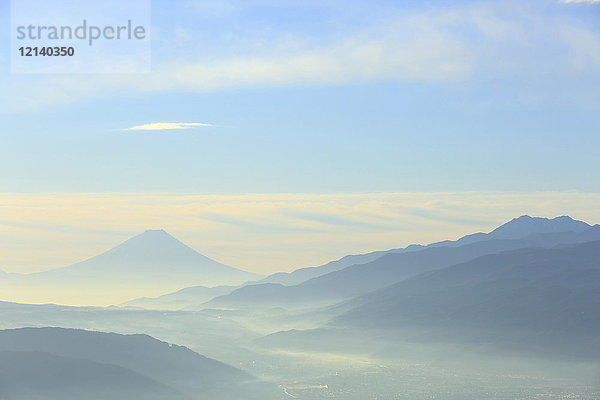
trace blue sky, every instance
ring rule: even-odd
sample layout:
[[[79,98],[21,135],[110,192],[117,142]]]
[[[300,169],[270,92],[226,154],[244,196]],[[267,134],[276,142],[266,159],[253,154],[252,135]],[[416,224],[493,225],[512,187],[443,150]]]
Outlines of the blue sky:
[[[600,4],[546,1],[518,2],[339,2],[261,1],[218,3],[203,1],[153,2],[153,76],[65,75],[8,75],[7,57],[2,57],[2,112],[0,183],[4,191],[165,191],[214,193],[279,192],[326,192],[482,190],[571,190],[598,191],[600,105]],[[215,126],[178,131],[123,131],[130,126],[156,122],[205,122]],[[8,6],[3,3],[3,23],[8,19]]]
[[[38,193],[112,193],[224,195],[263,193],[343,194],[431,192],[429,208],[434,207],[440,193],[463,193],[461,215],[439,214],[468,222],[469,192],[523,193],[523,202],[513,200],[492,218],[482,217],[475,226],[466,222],[454,231],[427,223],[413,226],[415,237],[390,234],[389,226],[381,226],[387,236],[358,245],[371,231],[357,230],[352,238],[333,239],[344,227],[331,231],[328,250],[300,259],[315,242],[290,250],[301,241],[277,244],[284,252],[270,267],[307,265],[352,252],[400,245],[489,229],[518,213],[567,212],[584,219],[596,217],[571,195],[547,195],[555,203],[538,207],[539,193],[600,193],[600,1],[517,1],[323,1],[260,0],[236,1],[152,1],[152,74],[117,75],[36,75],[10,74],[8,39],[0,42],[0,191],[35,194],[28,207],[46,205]],[[18,239],[20,254],[44,248],[26,263],[29,269],[46,259],[56,266],[71,260],[65,250],[56,256],[49,248],[47,225],[39,237],[9,219],[16,211],[3,203],[0,235]],[[193,228],[179,224],[170,229],[222,256],[237,243],[220,241],[211,247],[205,234],[193,236]],[[271,236],[262,243],[253,243],[256,254],[244,253],[242,246],[232,263],[259,265]],[[177,130],[132,130],[127,128],[156,123],[209,123]],[[145,226],[140,215],[134,225],[102,228],[122,240]],[[9,1],[0,2],[0,30],[9,38]],[[98,240],[88,254],[114,242],[113,236],[90,236],[82,240]],[[0,264],[17,267],[19,255],[4,251]],[[321,212],[329,202],[325,201],[302,211],[302,215]],[[166,227],[175,219],[156,220],[148,212],[154,228]],[[239,243],[253,233],[245,230],[236,236]],[[82,232],[72,217],[70,233]],[[59,241],[74,244],[75,235]],[[57,212],[52,223],[66,216]],[[399,218],[398,232],[406,232]]]

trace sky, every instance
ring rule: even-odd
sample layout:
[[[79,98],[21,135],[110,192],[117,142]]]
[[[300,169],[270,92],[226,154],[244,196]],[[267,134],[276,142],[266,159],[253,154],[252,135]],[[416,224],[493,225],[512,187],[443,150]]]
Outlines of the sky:
[[[62,266],[92,256],[147,228],[165,228],[211,258],[263,273],[322,263],[347,254],[455,237],[487,229],[523,213],[550,217],[569,213],[591,223],[600,223],[594,202],[600,190],[600,1],[328,1],[257,0],[235,1],[152,1],[152,72],[148,74],[11,74],[8,38],[0,44],[0,270],[25,272]],[[1,0],[0,25],[4,38],[10,35],[10,2]],[[413,215],[414,208],[427,210],[427,218]]]

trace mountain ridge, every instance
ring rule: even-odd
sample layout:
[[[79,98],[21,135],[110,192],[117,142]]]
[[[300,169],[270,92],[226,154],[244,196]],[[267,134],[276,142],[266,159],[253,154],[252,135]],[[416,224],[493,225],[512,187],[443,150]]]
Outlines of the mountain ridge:
[[[250,394],[273,390],[269,385],[264,386],[249,374],[232,366],[199,354],[186,347],[167,343],[145,334],[122,334],[56,327],[44,327],[42,328],[23,328],[0,330],[0,352],[18,352],[22,354],[29,354],[33,352],[52,355],[53,359],[64,362],[70,365],[85,362],[82,366],[94,368],[111,368],[107,371],[115,376],[114,371],[132,371],[128,374],[133,378],[142,377],[151,383],[156,382],[161,385],[155,385],[157,389],[169,387],[191,396],[180,396],[185,399],[198,398],[197,394],[202,394],[202,398],[213,398],[217,395],[228,400],[239,399],[244,393],[251,399],[264,397]],[[79,382],[66,376],[64,382],[69,388],[76,387]],[[93,381],[95,377],[84,373],[81,378]],[[177,394],[157,398],[180,398]],[[141,398],[136,396],[128,398]]]
[[[440,269],[485,255],[522,248],[539,247],[551,248],[556,246],[600,240],[600,226],[593,226],[587,230],[579,232],[554,232],[530,235],[520,239],[492,239],[455,246],[442,246],[426,247],[420,250],[401,253],[389,253],[369,263],[352,265],[345,268],[312,278],[298,285],[288,286],[271,283],[248,285],[235,290],[229,294],[217,297],[206,304],[208,306],[231,307],[284,304],[292,306],[315,303],[328,303],[364,294],[370,291],[377,290],[420,274],[427,271]]]
[[[371,329],[402,330],[408,327],[425,328],[433,338],[440,339],[438,332],[455,332],[459,338],[462,334],[486,337],[509,335],[503,340],[508,340],[512,335],[519,340],[527,340],[530,331],[539,337],[546,335],[549,343],[560,343],[564,338],[577,337],[581,344],[563,344],[566,350],[572,350],[580,357],[588,357],[592,354],[600,355],[600,296],[600,240],[589,242],[559,246],[550,249],[536,248],[524,248],[486,255],[445,268],[425,273],[349,301],[354,306],[333,320],[332,325],[367,326]]]
[[[597,362],[600,355],[600,240],[562,245],[551,248],[522,248],[484,255],[468,261],[420,274],[408,279],[321,310],[323,323],[316,328],[283,330],[264,336],[255,342],[270,348],[292,348],[301,351],[362,351],[387,356],[391,354],[404,355],[414,346],[424,348],[440,345],[458,349],[456,357],[473,350],[487,354],[533,356],[551,360],[564,360],[580,362]]]
[[[65,267],[29,274],[11,274],[4,276],[0,283],[5,299],[18,302],[78,304],[79,305],[101,305],[117,304],[135,297],[160,295],[194,285],[212,286],[225,285],[239,285],[261,276],[260,275],[222,264],[203,255],[175,238],[163,230],[147,230],[98,255]]]
[[[316,267],[304,267],[288,273],[284,272],[278,272],[253,283],[280,283],[284,285],[296,285],[324,274],[337,271],[356,264],[362,264],[373,261],[380,257],[390,253],[400,253],[419,250],[430,247],[439,247],[458,246],[490,238],[505,239],[509,238],[518,239],[534,233],[566,232],[573,231],[578,232],[594,227],[586,222],[576,220],[568,216],[561,216],[552,218],[538,217],[532,217],[525,214],[506,222],[487,233],[479,232],[465,235],[455,240],[447,240],[431,243],[427,245],[412,244],[405,247],[386,250],[382,250],[356,255],[347,255],[341,258]]]
[[[222,264],[207,257],[172,236],[162,229],[156,230],[149,229],[98,255],[76,263],[71,265],[46,271],[34,273],[28,275],[38,275],[62,271],[67,271],[82,268],[94,268],[88,263],[119,257],[132,264],[137,268],[141,264],[146,268],[148,267],[147,260],[150,257],[161,262],[173,263],[173,258],[184,259],[185,262],[206,263],[206,268],[222,268],[232,271],[240,271],[251,276],[258,275]]]

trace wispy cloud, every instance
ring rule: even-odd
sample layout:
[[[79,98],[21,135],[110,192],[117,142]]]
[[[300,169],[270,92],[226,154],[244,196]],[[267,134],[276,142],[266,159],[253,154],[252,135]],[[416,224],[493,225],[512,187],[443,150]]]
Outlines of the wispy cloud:
[[[488,3],[461,5],[433,10],[399,10],[348,31],[318,39],[302,33],[263,36],[242,24],[241,33],[229,36],[226,42],[216,42],[217,46],[199,49],[193,53],[202,54],[201,58],[175,52],[167,55],[156,49],[158,59],[152,74],[135,76],[105,75],[91,80],[83,76],[12,76],[4,82],[0,81],[7,88],[0,95],[0,113],[113,96],[116,88],[129,93],[206,92],[234,89],[315,85],[339,85],[370,82],[424,82],[428,84],[448,84],[481,80],[513,79],[529,81],[542,70],[555,81],[598,75],[596,46],[599,36],[590,26],[562,18],[555,19],[550,1],[541,15],[533,12],[534,6],[512,1],[498,5]],[[188,42],[196,31],[194,27],[185,25],[175,30],[173,43]],[[214,6],[217,14],[227,15],[232,7],[245,7],[235,2],[226,2],[227,6]],[[209,1],[188,1],[186,8],[214,8]],[[184,129],[189,126],[178,124],[154,128],[154,123],[142,130]],[[600,4],[600,0],[557,0],[565,3]],[[575,56],[556,59],[553,55],[576,52]],[[557,62],[548,63],[548,56]]]
[[[209,127],[214,125],[206,123],[185,123],[177,122],[179,123],[165,122],[161,122],[157,123],[153,123],[136,126],[130,127],[124,130],[137,131],[144,131],[167,130],[181,130],[188,129],[196,127]]]
[[[256,37],[245,40],[236,40],[222,51],[210,51],[202,59],[170,57],[157,64],[150,75],[129,76],[107,75],[91,80],[76,76],[53,76],[36,79],[19,77],[10,81],[10,99],[3,108],[28,109],[52,104],[76,102],[88,98],[110,96],[116,86],[134,92],[148,93],[184,90],[206,92],[233,88],[317,85],[336,85],[358,82],[398,81],[403,82],[454,82],[468,79],[472,73],[473,53],[462,37],[454,32],[455,18],[443,13],[410,14],[387,19],[378,23],[326,41],[311,40],[303,37],[271,38]],[[37,96],[25,95],[36,86]],[[248,43],[252,43],[252,52],[247,51]],[[70,90],[56,90],[68,86]],[[183,129],[175,125],[174,129]]]

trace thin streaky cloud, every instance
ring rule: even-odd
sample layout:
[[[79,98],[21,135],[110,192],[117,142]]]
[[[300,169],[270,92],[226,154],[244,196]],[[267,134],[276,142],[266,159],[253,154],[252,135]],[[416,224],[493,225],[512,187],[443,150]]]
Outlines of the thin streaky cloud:
[[[161,227],[200,252],[227,265],[240,266],[265,274],[284,270],[289,271],[302,266],[320,265],[347,254],[402,247],[412,243],[426,244],[477,232],[487,232],[517,216],[524,214],[551,217],[565,214],[592,224],[600,222],[600,193],[572,192],[494,192],[397,192],[330,194],[315,193],[235,194],[225,195],[165,193],[2,193],[0,200],[0,270],[7,272],[36,272],[65,266],[101,253],[134,235],[152,227]]]
[[[168,123],[163,122],[159,123],[153,123],[136,126],[131,127],[124,130],[135,131],[142,130],[140,131],[161,130],[181,130],[188,129],[196,127],[210,127],[214,125],[206,123]]]

